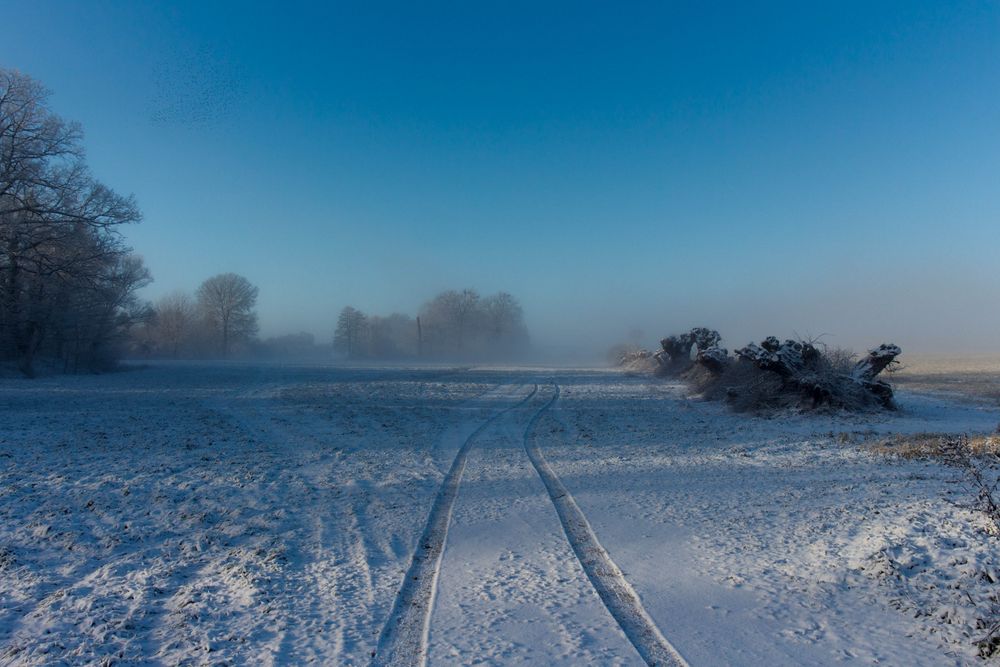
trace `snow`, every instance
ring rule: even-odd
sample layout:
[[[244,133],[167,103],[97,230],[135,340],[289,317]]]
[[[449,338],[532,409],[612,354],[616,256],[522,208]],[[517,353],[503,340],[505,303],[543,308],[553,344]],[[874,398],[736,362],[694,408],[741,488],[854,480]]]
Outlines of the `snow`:
[[[943,665],[979,663],[974,641],[985,632],[976,626],[999,581],[996,538],[960,503],[965,492],[955,471],[934,462],[896,460],[873,454],[863,443],[882,434],[931,432],[993,432],[1000,421],[998,408],[926,394],[899,391],[900,412],[872,415],[782,415],[770,418],[731,414],[724,406],[687,398],[681,386],[603,370],[518,368],[339,368],[307,365],[163,364],[111,375],[0,381],[0,663],[365,664],[392,654],[394,664],[643,665],[643,639],[628,620],[645,618],[688,663],[753,665],[866,663]],[[611,583],[620,587],[625,612],[597,592]],[[543,481],[540,460],[560,484]],[[448,477],[462,451],[460,474]],[[408,570],[422,578],[404,587]]]

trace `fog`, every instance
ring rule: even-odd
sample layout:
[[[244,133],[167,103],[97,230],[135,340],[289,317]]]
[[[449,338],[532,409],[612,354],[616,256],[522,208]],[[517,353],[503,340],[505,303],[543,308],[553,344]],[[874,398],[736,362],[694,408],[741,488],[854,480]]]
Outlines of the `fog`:
[[[501,8],[296,8],[180,6],[172,10],[136,6],[68,7],[35,3],[14,8],[0,50],[0,65],[47,87],[50,113],[83,127],[87,163],[95,178],[134,200],[143,221],[122,220],[121,240],[143,259],[153,281],[135,285],[136,302],[153,304],[178,291],[192,296],[213,275],[236,273],[256,288],[256,337],[264,339],[306,332],[321,346],[332,346],[340,314],[349,306],[381,319],[397,313],[414,319],[439,294],[451,290],[514,296],[531,344],[520,351],[535,361],[598,360],[616,342],[654,348],[663,336],[698,325],[718,329],[730,349],[770,335],[811,339],[860,351],[886,341],[918,354],[1000,353],[1000,275],[994,270],[1000,239],[1000,206],[995,187],[1000,138],[995,112],[1000,71],[993,8],[939,15],[933,7],[894,12],[858,6],[832,12],[795,6],[763,11],[647,8],[633,16],[517,6]],[[54,48],[37,49],[39,31]]]
[[[603,361],[607,350],[614,344],[631,341],[655,350],[659,338],[703,324],[719,330],[730,349],[767,336],[815,338],[831,346],[849,348],[857,353],[885,341],[897,342],[908,354],[933,355],[986,355],[1000,352],[994,332],[1000,332],[1000,315],[994,309],[980,308],[981,298],[976,292],[964,293],[968,286],[958,286],[955,293],[943,289],[936,294],[910,292],[901,285],[890,303],[874,300],[861,288],[848,292],[832,284],[825,291],[786,300],[764,298],[749,305],[734,297],[721,297],[703,305],[654,293],[623,296],[619,298],[587,298],[586,292],[569,301],[528,292],[522,296],[533,349],[531,359],[565,362]],[[270,303],[266,290],[261,296],[262,336],[273,336],[300,331],[313,332],[319,341],[329,342],[336,323],[336,311],[314,315],[298,312],[288,303]],[[395,306],[392,300],[384,312],[416,312],[416,307]],[[437,287],[427,286],[430,295]]]

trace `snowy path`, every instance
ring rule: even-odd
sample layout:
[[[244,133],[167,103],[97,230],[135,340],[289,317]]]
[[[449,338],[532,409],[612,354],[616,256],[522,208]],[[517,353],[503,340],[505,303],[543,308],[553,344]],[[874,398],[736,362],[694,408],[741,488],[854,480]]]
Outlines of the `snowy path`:
[[[0,664],[368,664],[388,646],[401,664],[640,665],[664,645],[657,627],[692,665],[976,664],[977,610],[995,591],[983,574],[999,570],[1000,554],[966,510],[953,471],[933,462],[886,460],[864,450],[864,440],[899,432],[994,432],[1000,409],[901,392],[900,413],[862,416],[786,414],[772,420],[728,413],[722,406],[686,399],[677,386],[602,371],[541,369],[350,369],[316,366],[166,364],[128,373],[0,382]],[[405,616],[407,642],[382,632]],[[406,585],[412,567],[425,586]]]
[[[373,666],[389,666],[422,665],[426,663],[428,635],[442,556],[447,539],[453,505],[461,483],[469,452],[483,432],[504,415],[530,401],[537,391],[536,385],[524,398],[489,419],[468,436],[456,455],[438,493],[408,570],[393,606],[392,612],[384,627],[372,662]]]
[[[523,445],[524,430],[554,395],[549,387],[542,388],[535,399],[493,423],[470,454],[466,475],[458,498],[441,569],[438,595],[431,621],[429,660],[431,664],[458,665],[536,664],[541,665],[637,665],[642,663],[603,606],[569,547],[543,485],[528,461]]]
[[[686,661],[664,637],[643,606],[641,601],[609,554],[601,545],[590,524],[570,493],[545,459],[538,445],[537,425],[547,410],[555,404],[559,397],[559,387],[555,384],[553,396],[532,419],[524,433],[524,448],[535,469],[541,478],[558,513],[566,536],[592,584],[606,607],[639,653],[650,667],[670,666],[686,667]]]

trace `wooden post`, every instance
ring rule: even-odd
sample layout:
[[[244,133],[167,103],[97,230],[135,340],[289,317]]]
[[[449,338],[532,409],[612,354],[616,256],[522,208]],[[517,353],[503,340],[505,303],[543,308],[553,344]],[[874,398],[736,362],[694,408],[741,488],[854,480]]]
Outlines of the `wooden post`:
[[[422,357],[423,353],[422,338],[422,330],[420,318],[418,315],[416,318],[417,331],[418,339],[418,357]]]

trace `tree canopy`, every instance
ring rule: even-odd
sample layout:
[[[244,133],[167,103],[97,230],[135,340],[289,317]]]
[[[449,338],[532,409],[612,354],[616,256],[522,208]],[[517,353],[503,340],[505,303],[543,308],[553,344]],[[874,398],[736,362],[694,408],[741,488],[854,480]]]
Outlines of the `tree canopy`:
[[[112,364],[130,327],[145,314],[134,292],[151,281],[150,274],[119,235],[118,226],[140,221],[141,215],[133,197],[120,195],[92,177],[85,161],[80,126],[63,120],[48,107],[49,92],[38,82],[14,70],[0,69],[0,360],[16,360],[23,374],[34,375],[37,357],[50,358],[67,370],[96,369]]]

